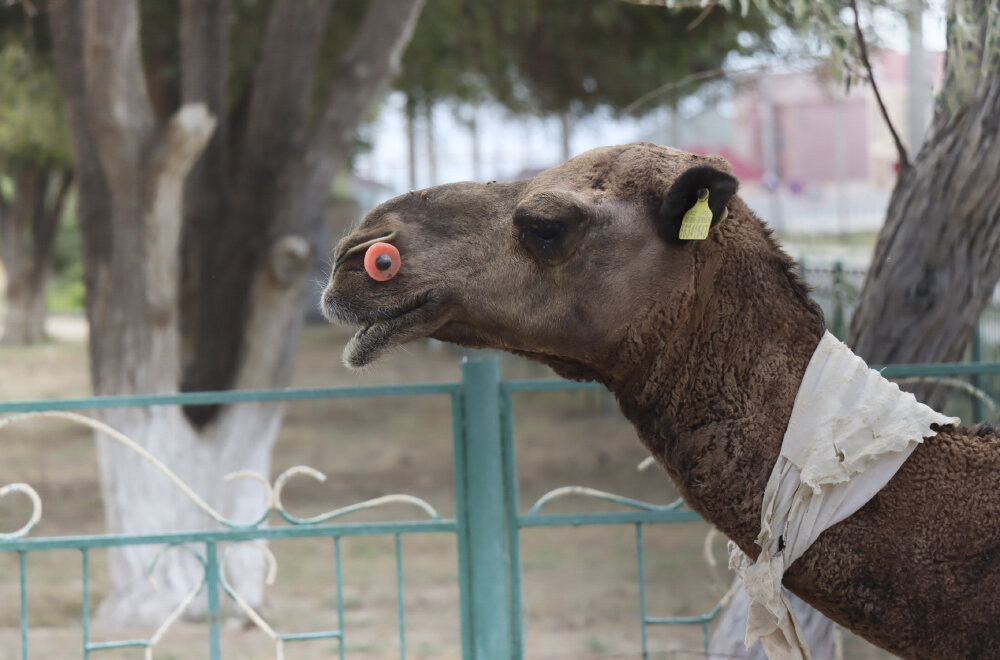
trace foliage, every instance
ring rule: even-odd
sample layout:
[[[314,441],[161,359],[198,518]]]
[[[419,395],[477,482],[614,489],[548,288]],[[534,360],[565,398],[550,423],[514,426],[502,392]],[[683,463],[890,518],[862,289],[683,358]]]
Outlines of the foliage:
[[[68,130],[55,80],[50,66],[39,56],[31,54],[23,43],[12,41],[0,46],[0,159],[8,171],[30,165],[46,168],[70,166],[72,159]]]
[[[977,2],[973,0],[954,0],[948,17],[949,49],[946,74],[949,79],[946,83],[950,93],[937,98],[939,110],[955,115],[960,109],[969,105],[974,99],[983,95],[992,78],[997,75],[998,54],[1000,54],[1000,6],[994,2]]]
[[[52,272],[54,276],[46,292],[48,309],[58,312],[83,312],[85,304],[85,291],[80,230],[76,219],[76,198],[72,192],[62,210],[62,220],[58,226],[52,257]]]
[[[175,0],[144,0],[140,4],[141,17],[140,24],[144,65],[151,96],[161,116],[167,116],[180,106],[181,65],[179,30],[162,28],[166,25],[175,26],[180,23],[180,3]],[[227,77],[227,96],[230,114],[235,117],[245,109],[252,87],[252,81],[272,4],[271,0],[229,0]],[[367,2],[334,3],[325,27],[326,33],[321,43],[312,96],[314,108],[320,104],[328,91],[340,58],[362,20]]]
[[[602,107],[620,112],[647,91],[694,73],[718,69],[731,52],[748,53],[768,49],[767,37],[773,26],[767,14],[751,7],[745,15],[718,6],[663,12],[605,0],[512,0],[501,3],[484,3],[473,0],[436,0],[428,4],[404,59],[404,69],[395,86],[421,105],[437,101],[476,102],[489,98],[518,113],[585,114]],[[693,86],[675,88],[664,98],[670,103],[693,91]],[[638,115],[651,110],[655,106],[643,105],[632,111]]]
[[[853,80],[866,80],[867,76],[860,55],[859,44],[853,29],[854,11],[859,12],[862,25],[873,25],[876,16],[891,16],[903,22],[915,7],[923,8],[924,3],[911,0],[850,0],[844,3],[816,2],[809,0],[794,0],[790,3],[772,0],[623,0],[631,4],[653,5],[677,9],[698,6],[720,5],[733,12],[778,12],[792,18],[806,35],[829,51],[834,70],[849,86]],[[977,0],[954,0],[947,3],[947,25],[949,44],[947,75],[956,78],[949,86],[949,96],[938,100],[949,114],[953,114],[981,93],[994,71],[989,67],[990,58],[983,58],[983,50],[992,53],[1000,52],[1000,8],[994,3]],[[875,41],[872,34],[865,34],[866,40]]]

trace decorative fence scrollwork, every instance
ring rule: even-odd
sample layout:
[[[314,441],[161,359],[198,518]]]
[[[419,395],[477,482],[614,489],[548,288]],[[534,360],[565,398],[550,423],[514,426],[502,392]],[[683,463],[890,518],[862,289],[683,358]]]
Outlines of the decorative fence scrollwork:
[[[402,541],[406,534],[452,534],[457,540],[458,595],[463,659],[523,658],[525,646],[522,605],[521,532],[528,528],[629,525],[635,528],[642,656],[653,652],[646,629],[660,625],[690,625],[700,628],[707,648],[709,625],[729,595],[704,614],[687,617],[657,617],[647,613],[643,530],[650,525],[693,522],[700,519],[679,500],[666,504],[654,504],[591,488],[572,485],[548,491],[523,513],[518,495],[513,412],[515,394],[556,390],[598,389],[596,385],[547,380],[501,381],[496,360],[465,361],[460,382],[372,387],[201,393],[140,397],[109,397],[40,402],[0,402],[0,420],[0,430],[15,423],[44,416],[84,425],[130,448],[161,472],[220,527],[196,532],[168,532],[140,535],[28,538],[42,517],[42,500],[30,485],[16,482],[0,488],[0,498],[22,494],[30,501],[31,515],[19,529],[0,533],[0,553],[15,553],[19,559],[22,657],[28,659],[27,554],[40,551],[70,549],[81,551],[83,653],[85,660],[98,650],[141,646],[147,660],[180,618],[204,592],[208,605],[209,658],[221,659],[220,599],[223,595],[274,643],[275,657],[283,658],[287,642],[320,639],[337,639],[340,659],[346,658],[341,538],[365,535],[391,536],[395,539],[399,656],[407,657]],[[284,471],[272,482],[256,472],[242,471],[227,475],[226,480],[253,479],[265,490],[265,508],[255,521],[243,525],[222,516],[148,451],[100,421],[72,411],[137,406],[219,404],[413,395],[450,396],[453,423],[455,519],[443,519],[427,501],[408,495],[386,495],[305,517],[290,513],[283,502],[284,489],[295,476],[323,482],[326,476],[311,467],[297,466]],[[148,568],[150,579],[157,564],[168,551],[190,553],[202,568],[202,580],[192,587],[148,639],[96,642],[90,640],[89,556],[92,549],[129,545],[161,546]],[[263,541],[290,538],[332,538],[336,579],[336,630],[282,634],[226,579],[226,568],[236,551],[250,545],[263,555],[269,585],[274,581],[279,562]],[[882,371],[887,378],[1000,376],[1000,363],[973,364],[893,366]],[[387,522],[341,522],[339,518],[360,510],[402,504],[419,511],[418,519]],[[619,505],[627,510],[571,513],[547,512],[551,502],[568,497],[583,497]],[[961,387],[996,414],[995,399],[973,391],[963,380]],[[264,525],[273,512],[288,524],[271,526]],[[706,555],[710,556],[711,539],[706,540]]]
[[[261,528],[273,512],[295,527],[314,527],[352,513],[394,504],[405,504],[418,509],[432,521],[442,520],[435,508],[425,500],[411,495],[394,494],[377,497],[306,518],[296,516],[287,511],[282,501],[283,487],[295,476],[307,476],[319,482],[326,481],[326,475],[310,466],[294,466],[279,474],[273,484],[258,472],[247,470],[230,473],[223,478],[228,483],[242,478],[258,482],[265,491],[265,509],[253,522],[241,524],[228,519],[211,506],[161,461],[132,439],[105,423],[83,414],[65,411],[40,411],[16,414],[0,418],[0,430],[11,425],[37,419],[56,419],[84,426],[101,433],[128,448],[165,476],[171,483],[210,518],[230,530],[246,532]],[[230,583],[226,576],[226,565],[235,549],[244,546],[254,547],[263,555],[267,567],[265,581],[266,586],[273,586],[279,565],[274,554],[261,540],[233,540],[222,549],[222,558],[217,563],[216,578],[223,591],[249,620],[275,643],[275,658],[284,659],[284,642],[289,638],[343,637],[341,630],[303,635],[284,635],[277,633],[267,621]],[[153,589],[159,589],[153,572],[161,558],[169,552],[186,552],[199,563],[203,571],[203,577],[176,605],[148,639],[123,642],[84,643],[85,652],[128,646],[143,646],[145,660],[152,660],[154,651],[166,634],[189,608],[213,578],[212,563],[188,543],[166,543],[154,556],[146,572]],[[12,532],[0,533],[0,542],[25,538],[40,522],[42,515],[42,501],[36,490],[26,483],[13,483],[0,488],[0,498],[15,493],[25,494],[31,502],[31,516],[22,527]],[[22,585],[24,581],[24,564],[22,551]],[[338,584],[339,580],[339,543],[338,539]],[[89,629],[89,621],[85,617],[84,626]]]

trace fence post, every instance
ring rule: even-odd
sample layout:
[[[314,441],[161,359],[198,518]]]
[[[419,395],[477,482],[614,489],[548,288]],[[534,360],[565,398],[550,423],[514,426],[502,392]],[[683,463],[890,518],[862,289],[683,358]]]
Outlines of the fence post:
[[[455,453],[457,512],[459,531],[459,569],[461,582],[463,639],[466,643],[466,660],[509,660],[514,658],[511,623],[511,565],[508,539],[506,501],[504,486],[500,420],[499,361],[494,358],[485,360],[465,360],[462,365],[461,442]]]
[[[980,325],[981,319],[977,319],[975,331],[972,344],[972,361],[976,363],[982,362],[983,358],[982,351],[981,332]],[[982,403],[978,397],[972,397],[973,415],[975,423],[983,421],[985,412]],[[978,389],[983,390],[982,376],[977,373],[972,376],[972,385]]]
[[[834,264],[832,278],[832,295],[834,307],[833,314],[833,333],[842,341],[846,341],[846,334],[844,305],[846,293],[844,282],[844,272],[843,263],[838,259]]]

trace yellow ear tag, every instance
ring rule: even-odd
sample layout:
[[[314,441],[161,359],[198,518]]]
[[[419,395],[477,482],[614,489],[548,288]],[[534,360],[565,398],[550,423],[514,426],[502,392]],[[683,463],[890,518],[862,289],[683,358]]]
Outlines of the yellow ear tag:
[[[698,200],[684,215],[679,233],[679,240],[704,240],[708,235],[713,215],[708,203],[709,191],[705,187],[698,191]]]

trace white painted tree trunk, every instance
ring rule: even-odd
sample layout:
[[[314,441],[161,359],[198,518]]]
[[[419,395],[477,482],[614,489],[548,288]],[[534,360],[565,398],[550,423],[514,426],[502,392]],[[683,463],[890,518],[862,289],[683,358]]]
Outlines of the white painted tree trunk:
[[[96,394],[168,394],[185,391],[282,387],[288,384],[302,318],[302,301],[334,174],[352,148],[354,135],[396,70],[424,0],[372,0],[352,45],[344,53],[324,102],[312,109],[311,90],[331,0],[275,0],[271,6],[238,145],[227,138],[230,105],[225,101],[228,5],[224,0],[185,0],[181,4],[182,104],[165,123],[154,110],[141,53],[139,0],[76,0],[51,4],[50,15],[57,70],[73,132],[88,299],[92,380]],[[247,404],[182,410],[175,407],[107,411],[101,418],[163,462],[225,518],[244,524],[256,521],[264,511],[263,486],[248,480],[224,483],[225,474],[249,469],[269,478],[270,456],[283,414],[279,405]],[[144,460],[109,438],[97,437],[99,466],[109,533],[140,534],[211,528],[215,523]],[[161,548],[131,545],[113,550],[109,559],[111,588],[97,615],[113,625],[157,625],[200,583],[204,572],[196,559],[176,548],[162,555],[154,573],[160,590],[154,590],[144,577]],[[262,599],[264,561],[258,550],[248,547],[232,555],[225,571],[234,589],[252,606]],[[187,613],[197,616],[205,607],[197,602]]]
[[[45,295],[44,278],[34,281],[27,277],[27,281],[15,283],[8,282],[6,311],[2,336],[0,342],[18,345],[39,343],[45,339],[45,322],[47,314]]]
[[[248,478],[224,482],[226,474],[248,469],[270,478],[270,457],[283,413],[283,405],[253,403],[227,407],[216,421],[198,434],[177,407],[111,410],[102,415],[103,421],[132,438],[157,457],[222,516],[237,524],[252,524],[260,518],[267,506],[264,486]],[[111,438],[98,434],[97,445],[107,528],[123,534],[147,534],[221,527],[145,459]],[[179,549],[168,550],[160,557],[152,574],[159,589],[143,578],[164,546],[121,546],[110,551],[109,562],[110,590],[97,611],[98,620],[124,626],[147,626],[162,623],[182,599],[198,586],[204,571],[191,554]],[[264,558],[258,550],[249,546],[233,552],[225,567],[227,580],[253,606],[259,605],[263,596]],[[207,607],[204,592],[186,611],[188,617],[203,616]],[[191,550],[204,557],[205,546],[189,546]],[[133,507],[134,502],[157,502],[157,506]]]

